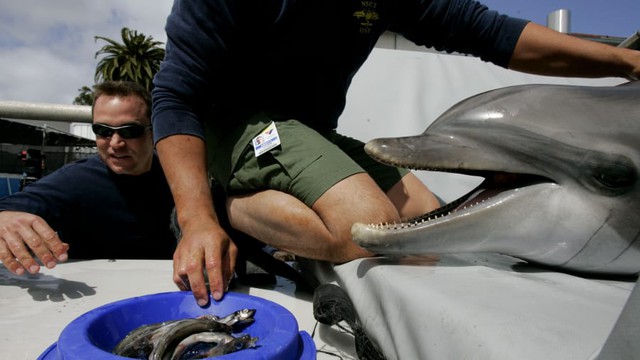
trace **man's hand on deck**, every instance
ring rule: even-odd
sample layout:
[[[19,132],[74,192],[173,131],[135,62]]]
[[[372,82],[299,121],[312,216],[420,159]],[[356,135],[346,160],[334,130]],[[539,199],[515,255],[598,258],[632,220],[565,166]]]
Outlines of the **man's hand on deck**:
[[[209,303],[209,299],[204,274],[205,269],[207,275],[212,296],[216,300],[220,300],[228,288],[228,284],[232,278],[235,266],[237,251],[236,247],[227,234],[216,222],[208,225],[200,223],[193,229],[182,229],[182,238],[179,243],[173,257],[174,270],[173,279],[177,286],[182,290],[191,290],[199,305],[204,306]]]
[[[27,271],[33,274],[39,272],[40,266],[37,259],[48,268],[54,268],[57,262],[67,261],[69,245],[61,241],[56,232],[39,216],[24,212],[0,211],[0,260],[8,270],[20,276]]]

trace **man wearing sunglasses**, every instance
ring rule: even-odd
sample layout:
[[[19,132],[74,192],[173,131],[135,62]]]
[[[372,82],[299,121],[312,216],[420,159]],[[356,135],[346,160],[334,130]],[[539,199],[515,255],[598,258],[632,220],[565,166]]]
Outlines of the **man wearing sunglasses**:
[[[96,136],[97,155],[68,164],[28,186],[19,193],[0,199],[0,259],[9,270],[16,274],[37,273],[40,268],[38,261],[49,269],[66,259],[126,258],[171,259],[176,242],[168,224],[174,201],[154,151],[150,119],[151,104],[149,92],[136,83],[109,81],[95,86],[95,97],[92,111],[93,123],[92,128]]]

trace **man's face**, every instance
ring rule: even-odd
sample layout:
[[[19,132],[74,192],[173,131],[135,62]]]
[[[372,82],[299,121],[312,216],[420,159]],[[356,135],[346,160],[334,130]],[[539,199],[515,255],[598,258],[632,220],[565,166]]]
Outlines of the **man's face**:
[[[151,130],[147,128],[140,137],[126,139],[117,130],[110,136],[96,135],[96,142],[99,155],[105,164],[116,174],[139,175],[149,171],[151,167],[153,154],[153,142]],[[102,95],[95,102],[93,112],[93,123],[116,127],[135,124],[147,127],[150,125],[150,120],[146,115],[146,105],[140,98],[133,96],[122,97]]]

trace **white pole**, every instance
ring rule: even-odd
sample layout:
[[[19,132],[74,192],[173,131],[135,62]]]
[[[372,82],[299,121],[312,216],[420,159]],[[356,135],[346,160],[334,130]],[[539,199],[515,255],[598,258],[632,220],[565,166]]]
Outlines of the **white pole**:
[[[59,104],[37,103],[14,101],[0,101],[0,118],[34,120],[42,120],[66,122],[75,122],[92,123],[91,112],[91,106],[81,105],[65,105]]]
[[[558,9],[548,15],[547,20],[547,27],[563,33],[570,33],[570,11],[567,9]]]

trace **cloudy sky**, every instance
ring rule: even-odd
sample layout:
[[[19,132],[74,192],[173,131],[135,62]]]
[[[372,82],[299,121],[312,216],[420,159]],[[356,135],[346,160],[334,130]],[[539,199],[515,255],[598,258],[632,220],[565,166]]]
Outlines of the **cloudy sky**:
[[[171,0],[0,0],[0,100],[11,100],[71,104],[82,86],[92,86],[94,73],[98,60],[94,57],[96,52],[107,43],[101,40],[96,41],[93,36],[103,36],[113,39],[121,40],[120,30],[125,26],[149,36],[153,36],[154,40],[165,42],[164,24],[172,4]]]
[[[70,104],[77,95],[79,87],[92,85],[95,68],[98,61],[94,56],[97,50],[107,43],[94,40],[95,35],[120,40],[120,30],[125,26],[151,36],[156,40],[165,42],[164,24],[173,0],[0,0],[0,100],[10,100]],[[640,21],[635,25],[640,9],[640,0],[487,0],[486,4],[510,14],[543,23],[548,12],[561,8],[571,8],[573,31],[616,36],[626,36],[640,27]]]

